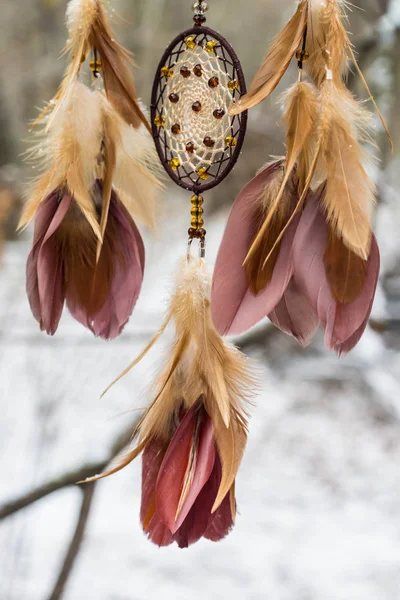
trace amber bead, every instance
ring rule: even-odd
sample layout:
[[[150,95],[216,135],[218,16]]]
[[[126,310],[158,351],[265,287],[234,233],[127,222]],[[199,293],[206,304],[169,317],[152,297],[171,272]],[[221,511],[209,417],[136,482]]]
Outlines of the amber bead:
[[[199,15],[195,15],[193,20],[194,20],[195,25],[199,26],[203,25],[206,21],[206,19],[205,15],[203,15],[197,14]]]
[[[192,110],[197,113],[201,111],[202,107],[201,102],[197,101],[192,104]]]
[[[180,73],[182,77],[186,78],[190,77],[191,73],[190,69],[186,66],[184,66],[180,69]]]
[[[218,44],[213,40],[211,40],[207,42],[205,46],[206,51],[211,54],[211,53],[215,52],[215,49]]]
[[[186,152],[190,153],[188,154],[193,154],[195,149],[194,143],[192,142],[188,142],[186,145]]]
[[[166,121],[166,117],[163,115],[159,115],[154,118],[154,124],[158,127],[164,127]]]
[[[169,96],[169,100],[173,103],[175,104],[178,103],[180,98],[178,94],[174,93],[171,93]]]
[[[209,175],[206,167],[202,167],[197,170],[197,174],[200,179],[205,181],[206,180],[209,178]]]
[[[200,218],[204,214],[204,210],[200,207],[195,207],[191,209],[191,216],[193,217]]]
[[[193,72],[197,77],[201,77],[203,73],[202,65],[198,64],[193,68]]]
[[[171,132],[175,135],[177,135],[181,133],[181,127],[178,122],[171,127]]]
[[[198,234],[199,238],[204,240],[206,236],[206,232],[207,233],[205,229],[204,228],[200,228],[202,229],[199,229]]]
[[[189,227],[188,233],[189,237],[193,239],[197,237],[197,229],[196,229],[192,227],[190,229]]]
[[[172,77],[173,73],[173,70],[166,66],[162,68],[160,72],[162,77],[168,78]]]
[[[191,202],[193,206],[197,207],[201,207],[203,204],[204,200],[202,196],[193,195],[191,198]]]
[[[231,136],[228,136],[225,138],[225,142],[226,146],[230,147],[234,147],[237,145],[237,141],[235,137]]]
[[[201,218],[193,217],[191,221],[191,224],[193,228],[199,229],[203,227],[204,223],[203,219]]]
[[[215,88],[218,87],[219,83],[219,81],[218,77],[214,76],[215,77],[210,78],[208,82],[208,86],[211,88]]]
[[[187,47],[187,48],[192,49],[196,48],[197,44],[195,40],[196,39],[195,36],[189,36],[185,39],[185,43]]]
[[[224,110],[222,109],[215,109],[213,113],[214,118],[218,119],[218,120],[222,119],[225,115],[226,114]]]
[[[170,168],[175,171],[176,170],[180,167],[180,162],[178,158],[172,158],[169,163]]]
[[[239,84],[238,80],[234,79],[236,80],[230,80],[228,83],[228,88],[233,91],[239,88]]]
[[[93,73],[95,73],[101,70],[102,66],[102,64],[101,60],[91,60],[90,65],[90,69],[91,69]]]
[[[303,63],[303,62],[307,62],[309,59],[309,52],[301,49],[297,51],[296,56],[297,61]]]
[[[208,136],[206,136],[203,141],[204,145],[207,147],[212,148],[215,144],[215,140]]]

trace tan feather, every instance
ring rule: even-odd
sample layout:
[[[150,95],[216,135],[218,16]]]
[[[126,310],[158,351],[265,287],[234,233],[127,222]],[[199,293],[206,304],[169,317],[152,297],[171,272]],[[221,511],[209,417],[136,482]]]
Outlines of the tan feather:
[[[296,164],[299,164],[299,172],[297,176],[302,185],[300,192],[305,187],[309,170],[311,149],[315,143],[315,131],[318,119],[318,101],[312,85],[299,81],[285,95],[286,110],[283,118],[287,129],[286,141],[287,155],[284,174],[280,180],[280,188],[276,190],[277,178],[273,178],[265,191],[267,197],[264,202],[264,219],[259,231],[251,247],[244,263],[255,294],[260,292],[270,281],[279,250],[276,241],[292,212],[293,206],[293,184],[290,180]],[[270,260],[265,263],[266,256],[270,256]],[[270,254],[273,247],[273,254]]]
[[[295,14],[280,33],[272,45],[270,51],[261,67],[256,74],[250,88],[249,92],[235,104],[231,106],[229,113],[232,115],[238,114],[254,106],[269,96],[277,86],[288,68],[291,61],[301,44],[306,29],[308,16],[308,0],[300,0]]]
[[[216,510],[232,487],[246,445],[246,403],[254,394],[254,377],[244,356],[217,333],[212,322],[209,297],[211,280],[203,259],[185,259],[179,273],[175,291],[172,297],[166,322],[174,321],[176,336],[170,359],[156,385],[156,396],[140,422],[136,431],[139,447],[143,448],[154,438],[167,443],[172,436],[175,412],[183,405],[189,409],[201,400],[214,425],[216,441],[222,466],[222,479],[220,489],[213,510]],[[115,471],[118,467],[104,473],[103,477]],[[121,466],[128,464],[125,457]],[[190,480],[190,469],[186,475]]]
[[[324,257],[324,262],[327,276],[333,296],[341,304],[351,304],[359,297],[366,283],[367,269],[367,264],[365,260],[353,252],[331,231],[327,248]]]
[[[349,71],[349,58],[353,62],[371,101],[380,119],[393,151],[393,142],[390,132],[383,116],[373,96],[366,80],[358,64],[349,35],[346,30],[345,23],[347,23],[346,4],[345,0],[326,0],[322,2],[312,2],[312,8],[309,12],[309,22],[307,40],[307,47],[310,57],[305,66],[308,72],[319,88],[325,80],[327,68],[331,71],[333,80],[336,86],[344,91],[345,87],[343,82]]]
[[[140,107],[132,75],[129,67],[134,65],[130,53],[114,39],[105,11],[100,0],[70,0],[67,11],[67,24],[69,31],[69,38],[66,49],[71,56],[71,62],[68,66],[59,90],[53,100],[55,105],[47,123],[47,131],[51,128],[54,120],[72,84],[75,80],[87,55],[91,49],[96,50],[100,56],[102,65],[101,70],[107,97],[126,123],[137,129],[142,123],[151,134],[151,129],[147,119]]]
[[[93,26],[97,17],[99,0],[70,0],[67,7],[67,25],[69,36],[65,50],[71,57],[71,61],[66,70],[63,80],[57,93],[50,104],[53,108],[47,121],[46,127],[46,131],[49,131],[53,124],[73,83],[75,80],[90,49],[90,37]],[[44,110],[35,123],[36,125],[40,118],[46,114],[48,110]]]
[[[351,105],[346,101],[342,104],[343,97],[331,81],[327,80],[321,88],[321,96],[322,110],[320,128],[320,168],[326,176],[326,191],[324,202],[327,218],[338,237],[342,237],[344,244],[351,250],[363,258],[368,258],[371,238],[371,228],[370,219],[375,200],[375,186],[367,174],[362,163],[362,152],[355,134],[360,130],[359,123],[355,122],[350,111]]]
[[[101,58],[103,79],[106,92],[108,98],[122,118],[130,125],[137,129],[142,122],[151,134],[151,128],[139,105],[136,91],[132,75],[129,66],[134,64],[128,51],[115,41],[103,8],[99,2],[95,21],[92,26],[90,38],[92,47],[96,49],[99,53]]]

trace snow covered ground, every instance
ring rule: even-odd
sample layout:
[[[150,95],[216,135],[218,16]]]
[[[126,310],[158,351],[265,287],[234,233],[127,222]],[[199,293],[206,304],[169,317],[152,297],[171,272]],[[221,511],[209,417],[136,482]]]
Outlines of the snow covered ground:
[[[67,600],[199,600],[203,598],[241,600],[400,600],[400,372],[399,337],[391,336],[392,345],[370,329],[354,354],[340,361],[323,349],[322,336],[305,352],[286,336],[266,327],[264,342],[246,344],[246,350],[262,364],[263,389],[252,416],[248,449],[238,478],[237,493],[240,514],[234,532],[217,546],[205,541],[183,552],[174,547],[159,550],[146,540],[139,525],[140,462],[98,484],[83,546],[65,594]],[[115,437],[136,417],[131,411],[147,404],[146,390],[161,353],[160,347],[100,401],[100,392],[136,355],[160,324],[175,260],[185,251],[185,227],[178,218],[174,229],[158,242],[148,240],[148,265],[145,288],[131,322],[122,337],[111,345],[94,339],[66,314],[54,339],[42,335],[30,313],[24,291],[24,261],[30,245],[25,241],[7,246],[4,269],[0,272],[1,406],[0,465],[1,470],[0,505],[70,469],[106,456]],[[51,592],[76,522],[82,494],[78,488],[68,488],[3,521],[0,528],[0,600],[45,600]],[[210,260],[214,257],[223,222],[222,215],[209,230],[211,237]],[[175,202],[177,214],[183,207],[183,198]]]

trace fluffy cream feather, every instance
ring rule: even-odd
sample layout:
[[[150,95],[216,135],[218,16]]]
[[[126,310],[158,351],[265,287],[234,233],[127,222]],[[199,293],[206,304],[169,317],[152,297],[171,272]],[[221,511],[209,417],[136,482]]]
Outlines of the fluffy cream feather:
[[[42,176],[35,182],[21,218],[20,227],[24,226],[32,220],[40,203],[48,194],[62,185],[66,185],[74,197],[98,237],[101,237],[96,211],[90,193],[97,175],[98,161],[103,135],[103,130],[101,112],[101,104],[97,95],[84,85],[76,80],[70,87],[60,106],[50,132],[38,132],[39,139],[30,154],[31,159],[36,159],[43,172]],[[46,120],[43,125],[46,130]]]
[[[161,170],[154,146],[153,139],[143,125],[137,128],[130,127],[116,112],[108,101],[104,99],[106,111],[110,111],[113,116],[118,132],[117,159],[114,177],[114,185],[120,198],[134,219],[154,230],[156,226],[156,220],[158,212],[158,193],[165,188],[161,182]]]
[[[105,477],[123,468],[140,453],[153,438],[169,441],[171,434],[172,417],[182,404],[189,410],[200,398],[214,424],[216,442],[222,465],[222,479],[213,510],[216,510],[232,487],[245,449],[247,433],[246,403],[253,397],[255,382],[247,358],[218,334],[212,322],[210,308],[210,292],[211,278],[203,259],[185,259],[180,268],[163,331],[171,321],[175,327],[175,340],[166,367],[157,382],[155,398],[139,424],[135,433],[138,437],[138,446],[133,450],[116,466],[97,478]],[[161,332],[149,345],[145,352],[159,339]],[[131,369],[143,356],[132,364]]]

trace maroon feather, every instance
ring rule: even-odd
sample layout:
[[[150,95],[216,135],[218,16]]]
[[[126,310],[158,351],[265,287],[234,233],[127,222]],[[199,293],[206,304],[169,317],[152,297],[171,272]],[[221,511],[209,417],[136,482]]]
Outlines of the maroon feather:
[[[159,472],[164,456],[164,445],[160,442],[156,440],[152,440],[143,452],[142,461],[142,489],[141,512],[141,521],[144,531],[152,542],[161,547],[171,545],[174,540],[172,534],[168,528],[161,520],[156,511],[156,483]]]
[[[210,476],[215,462],[215,446],[213,424],[203,408],[199,410],[196,405],[186,413],[169,445],[160,469],[156,489],[156,502],[157,512],[162,520],[168,527],[172,533],[176,532],[182,524]],[[195,463],[193,468],[194,474],[187,496],[177,519],[177,513],[182,492],[185,475],[190,461],[194,457]]]
[[[54,335],[57,329],[62,314],[65,298],[65,286],[62,261],[56,249],[54,242],[54,236],[57,230],[64,218],[73,200],[70,196],[64,195],[57,207],[53,217],[44,237],[38,253],[37,266],[38,288],[40,301],[41,317],[41,329],[46,331],[49,335]]]

